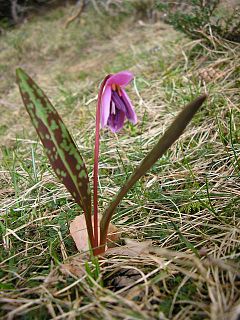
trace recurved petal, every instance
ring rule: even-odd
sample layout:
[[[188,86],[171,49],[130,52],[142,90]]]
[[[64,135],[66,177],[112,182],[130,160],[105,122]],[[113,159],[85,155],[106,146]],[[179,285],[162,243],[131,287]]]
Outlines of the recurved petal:
[[[137,118],[136,114],[134,110],[134,108],[125,90],[122,88],[121,90],[122,94],[122,98],[125,104],[127,110],[126,115],[126,116],[129,120],[130,121],[134,124],[138,123],[137,122]]]
[[[120,86],[126,86],[134,77],[132,73],[128,71],[122,71],[113,75],[107,80],[106,85],[109,85],[116,84]]]
[[[102,128],[106,126],[107,125],[108,117],[109,119],[110,110],[111,92],[111,87],[110,87],[106,85],[103,92],[101,102],[101,126]]]

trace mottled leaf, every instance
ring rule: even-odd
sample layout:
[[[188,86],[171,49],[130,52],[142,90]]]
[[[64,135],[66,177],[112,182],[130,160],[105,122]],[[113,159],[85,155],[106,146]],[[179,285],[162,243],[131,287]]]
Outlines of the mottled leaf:
[[[32,122],[41,140],[53,169],[60,180],[66,187],[77,203],[84,209],[89,236],[92,243],[93,235],[91,219],[91,195],[88,174],[83,159],[78,150],[66,127],[55,109],[45,94],[39,87],[20,67],[16,72],[17,76],[17,80],[24,104],[30,116]]]

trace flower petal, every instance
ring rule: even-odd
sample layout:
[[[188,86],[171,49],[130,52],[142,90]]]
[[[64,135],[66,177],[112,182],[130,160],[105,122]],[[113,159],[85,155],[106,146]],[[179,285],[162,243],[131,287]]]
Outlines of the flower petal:
[[[126,117],[134,124],[138,123],[137,122],[137,118],[136,114],[134,110],[134,108],[125,90],[122,88],[121,90],[122,94],[122,98],[125,104],[127,111],[126,109],[127,113],[126,111]]]
[[[108,123],[107,124],[109,128],[110,128],[112,132],[117,132],[121,130],[124,124],[125,117],[125,113],[122,111],[116,108],[116,114],[111,114],[108,119]]]
[[[132,73],[128,71],[122,71],[113,75],[107,80],[106,85],[109,85],[116,84],[120,86],[126,86],[134,77]]]
[[[112,94],[112,100],[115,104],[116,108],[117,108],[122,111],[126,114],[127,111],[125,105],[124,101],[120,98],[116,91],[113,91]]]
[[[110,109],[111,93],[111,87],[106,85],[104,91],[102,95],[101,102],[101,126],[102,128],[106,126],[107,124],[108,118],[110,113]]]

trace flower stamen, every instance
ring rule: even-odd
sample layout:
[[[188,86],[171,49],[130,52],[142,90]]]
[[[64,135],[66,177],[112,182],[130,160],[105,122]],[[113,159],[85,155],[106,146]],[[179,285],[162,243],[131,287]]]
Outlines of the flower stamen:
[[[117,85],[117,91],[119,96],[121,97],[122,95],[120,86]]]

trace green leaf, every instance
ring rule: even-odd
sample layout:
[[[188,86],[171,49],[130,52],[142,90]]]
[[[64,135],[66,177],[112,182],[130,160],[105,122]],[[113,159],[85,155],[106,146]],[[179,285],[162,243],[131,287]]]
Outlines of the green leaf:
[[[193,101],[184,107],[183,109],[172,123],[168,129],[153,148],[142,161],[132,174],[124,184],[116,196],[112,201],[105,211],[102,217],[100,225],[100,244],[101,246],[105,245],[107,236],[107,232],[110,221],[113,214],[118,205],[123,198],[132,187],[154,164],[171,146],[180,136],[195,114],[199,109],[207,97],[205,94],[197,98]]]
[[[87,170],[84,161],[66,127],[55,109],[45,94],[38,86],[21,68],[16,69],[17,80],[22,98],[25,106],[30,116],[31,120],[44,147],[49,160],[57,176],[71,194],[76,202],[81,206],[85,214],[88,231],[91,243],[93,239],[93,235],[91,217],[91,194],[89,180]]]

